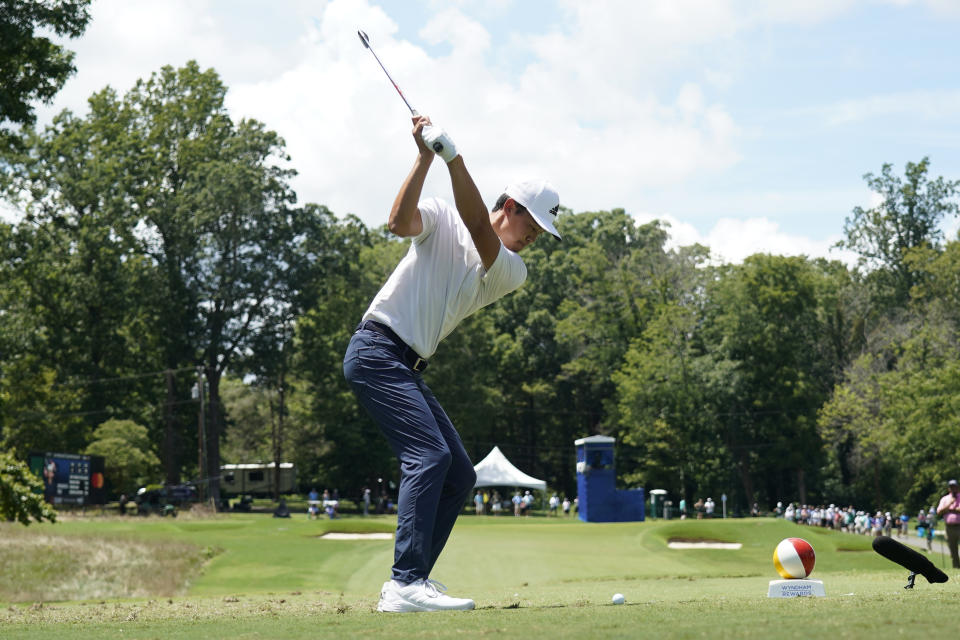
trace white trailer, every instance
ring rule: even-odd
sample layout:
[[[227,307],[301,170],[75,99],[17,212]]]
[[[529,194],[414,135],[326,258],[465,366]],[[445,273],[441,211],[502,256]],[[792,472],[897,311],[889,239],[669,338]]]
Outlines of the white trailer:
[[[250,495],[264,497],[272,496],[274,492],[275,470],[275,463],[255,463],[225,464],[221,466],[221,492],[226,495]],[[279,494],[293,493],[296,489],[296,479],[295,464],[283,461],[280,465],[279,482]]]

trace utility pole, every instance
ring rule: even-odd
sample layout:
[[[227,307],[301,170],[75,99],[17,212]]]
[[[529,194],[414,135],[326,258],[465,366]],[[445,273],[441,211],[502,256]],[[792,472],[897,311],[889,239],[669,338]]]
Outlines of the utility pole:
[[[197,397],[199,402],[198,417],[198,485],[197,483],[198,497],[201,502],[204,500],[205,494],[202,487],[205,482],[204,465],[205,436],[205,414],[204,389],[205,385],[204,374],[204,370],[202,366],[197,366]]]

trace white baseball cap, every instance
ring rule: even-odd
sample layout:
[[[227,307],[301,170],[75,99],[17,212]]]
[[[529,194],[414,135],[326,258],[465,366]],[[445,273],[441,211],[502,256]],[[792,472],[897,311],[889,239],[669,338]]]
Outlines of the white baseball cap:
[[[559,196],[552,184],[545,180],[533,180],[513,183],[503,189],[506,195],[527,209],[541,228],[550,233],[558,239],[562,239],[554,224],[559,208]]]

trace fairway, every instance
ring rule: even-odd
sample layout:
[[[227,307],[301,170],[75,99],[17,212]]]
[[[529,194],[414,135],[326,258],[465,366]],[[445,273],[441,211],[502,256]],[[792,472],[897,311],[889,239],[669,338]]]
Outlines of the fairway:
[[[870,551],[869,538],[804,527],[773,519],[584,524],[574,519],[462,517],[433,577],[451,586],[451,593],[473,596],[479,609],[473,612],[389,616],[375,612],[377,594],[391,564],[392,542],[381,540],[322,540],[325,531],[378,532],[392,529],[393,519],[279,520],[256,514],[201,520],[139,519],[72,520],[55,525],[32,525],[31,531],[73,538],[131,539],[191,545],[211,557],[181,593],[142,598],[111,598],[75,602],[10,604],[0,612],[0,635],[4,638],[76,637],[175,638],[473,637],[491,635],[532,638],[603,637],[810,637],[810,629],[843,637],[873,637],[876,633],[919,634],[926,638],[955,637],[957,629],[946,621],[960,614],[960,574],[950,570],[951,582],[932,586],[921,580],[913,591],[904,591],[907,573]],[[805,537],[818,553],[813,577],[825,581],[826,599],[772,600],[766,598],[767,582],[777,578],[770,555],[777,542],[788,536]],[[672,539],[740,542],[740,550],[669,549],[666,544]],[[624,593],[626,605],[610,605],[612,593]]]

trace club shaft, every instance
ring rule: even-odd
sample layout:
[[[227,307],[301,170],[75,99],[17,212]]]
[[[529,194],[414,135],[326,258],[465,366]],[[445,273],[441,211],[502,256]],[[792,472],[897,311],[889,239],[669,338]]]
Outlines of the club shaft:
[[[358,32],[364,45],[371,53],[393,86],[410,111],[412,116],[419,116],[417,110],[413,108],[405,97],[401,90],[379,58],[369,43],[369,40],[364,32]]]

